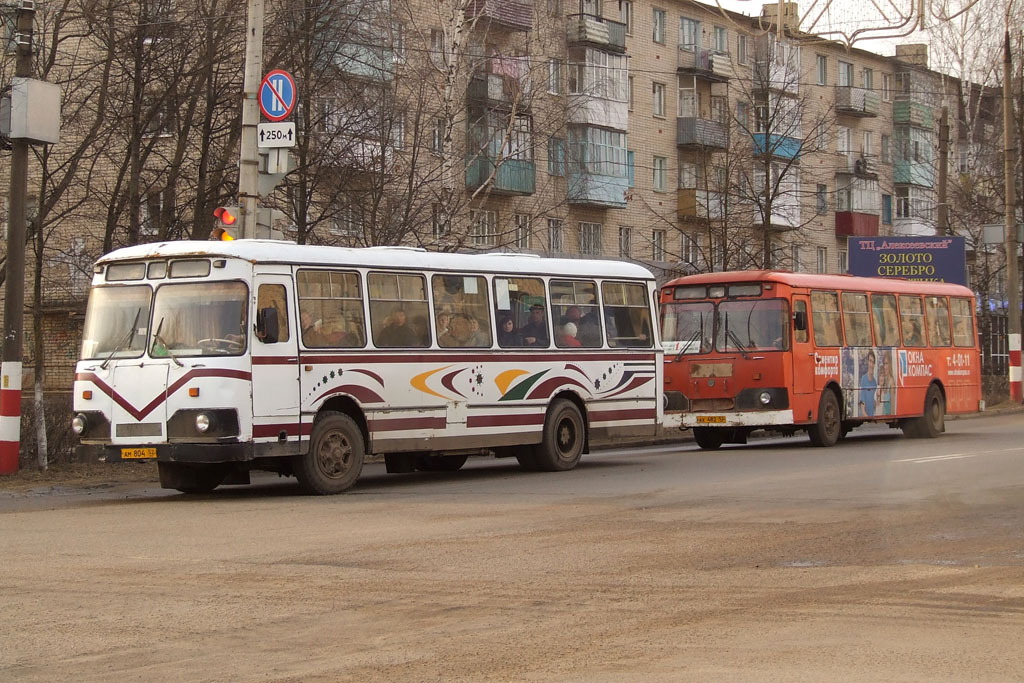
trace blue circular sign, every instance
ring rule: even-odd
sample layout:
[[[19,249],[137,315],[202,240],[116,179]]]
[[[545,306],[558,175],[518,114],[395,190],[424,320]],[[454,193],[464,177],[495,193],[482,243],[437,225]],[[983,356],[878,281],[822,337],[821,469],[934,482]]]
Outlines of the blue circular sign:
[[[262,114],[271,121],[279,121],[288,117],[294,108],[296,100],[296,89],[294,80],[290,74],[282,70],[275,70],[267,73],[261,84],[259,95],[259,103]]]

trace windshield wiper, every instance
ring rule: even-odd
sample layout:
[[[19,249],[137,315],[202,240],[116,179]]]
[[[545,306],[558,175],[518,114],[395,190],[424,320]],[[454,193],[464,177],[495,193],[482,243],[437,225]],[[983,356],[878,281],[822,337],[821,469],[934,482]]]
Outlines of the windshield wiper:
[[[685,344],[681,346],[677,355],[675,359],[676,362],[679,362],[682,356],[690,346],[694,342],[698,340],[702,335],[703,331],[701,327],[701,329],[696,330],[694,334],[689,338]]]
[[[131,326],[127,333],[113,349],[100,366],[101,369],[105,369],[109,362],[113,357],[125,344],[129,343],[136,332],[136,327],[141,311],[141,306],[137,310]]]
[[[744,344],[740,340],[736,334],[733,330],[727,328],[727,334],[734,344],[744,359],[747,359],[746,348]]]
[[[160,331],[165,318],[162,317],[155,332],[154,331],[153,338],[154,342],[160,343],[169,358],[170,357],[179,367],[183,367],[183,363],[178,360],[171,350],[169,344],[160,335]]]

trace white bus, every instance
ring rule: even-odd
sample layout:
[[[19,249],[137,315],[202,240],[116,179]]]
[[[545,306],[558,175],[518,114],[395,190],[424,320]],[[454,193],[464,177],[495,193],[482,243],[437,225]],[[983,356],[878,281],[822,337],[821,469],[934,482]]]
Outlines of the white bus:
[[[459,469],[469,455],[515,456],[525,470],[572,470],[593,439],[653,435],[661,419],[662,349],[657,336],[654,277],[641,266],[619,262],[544,258],[511,254],[444,254],[397,246],[356,249],[296,245],[277,241],[240,240],[232,242],[172,242],[123,248],[96,262],[75,378],[73,427],[84,449],[106,461],[156,459],[162,487],[193,493],[210,491],[222,483],[248,483],[251,469],[295,475],[306,492],[336,494],[355,484],[367,454],[383,454],[388,472]]]

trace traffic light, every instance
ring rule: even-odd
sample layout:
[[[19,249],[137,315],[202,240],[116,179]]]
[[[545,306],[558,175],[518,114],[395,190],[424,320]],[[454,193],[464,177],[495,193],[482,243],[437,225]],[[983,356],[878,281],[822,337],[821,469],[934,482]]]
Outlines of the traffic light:
[[[211,235],[211,239],[221,241],[231,241],[235,239],[234,227],[237,223],[239,211],[237,207],[219,207],[214,210],[215,223]]]

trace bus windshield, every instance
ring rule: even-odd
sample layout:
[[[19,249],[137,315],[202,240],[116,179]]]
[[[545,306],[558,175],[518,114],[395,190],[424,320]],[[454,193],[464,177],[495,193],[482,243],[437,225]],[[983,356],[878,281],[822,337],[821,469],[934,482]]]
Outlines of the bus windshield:
[[[716,350],[723,352],[784,350],[789,348],[787,305],[785,301],[779,299],[759,300],[726,301],[719,304],[716,321]]]
[[[714,307],[711,302],[696,302],[692,303],[667,303],[662,308],[662,340],[667,352],[682,354],[696,354],[710,352],[712,345]]]
[[[161,286],[157,291],[153,310],[153,332],[150,344],[150,355],[157,357],[170,356],[174,358],[196,356],[241,354],[245,350],[247,288],[244,282],[204,282]]]
[[[93,289],[89,298],[83,333],[80,355],[81,359],[94,359],[111,357],[134,358],[141,356],[146,345],[147,327],[149,323],[152,289],[146,285],[99,287]]]

